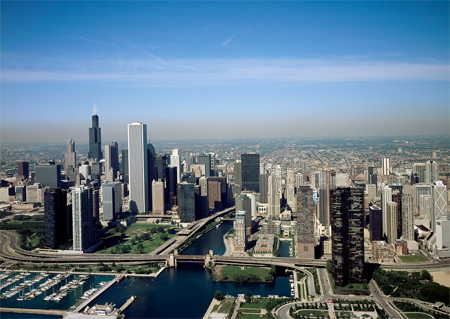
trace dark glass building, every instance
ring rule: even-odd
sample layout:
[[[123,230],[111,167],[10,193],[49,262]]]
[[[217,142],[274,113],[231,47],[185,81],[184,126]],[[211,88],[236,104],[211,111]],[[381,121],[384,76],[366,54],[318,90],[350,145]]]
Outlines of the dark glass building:
[[[195,221],[195,197],[194,184],[190,183],[179,183],[178,186],[178,200],[179,198],[178,209],[179,215],[182,222],[191,222]]]
[[[128,149],[123,149],[122,152],[122,159],[121,168],[122,182],[129,184],[129,176],[128,157]]]
[[[157,181],[161,181],[165,179],[165,175],[167,164],[167,156],[165,155],[157,155],[155,159],[155,163],[157,174],[156,179]]]
[[[18,170],[17,177],[20,179],[28,179],[29,175],[29,163],[25,161],[21,162],[18,162]]]
[[[88,158],[91,158],[98,162],[102,159],[101,144],[101,129],[99,126],[99,119],[98,117],[95,113],[92,117],[92,126],[89,130],[89,151]]]
[[[379,241],[383,240],[383,236],[382,227],[383,224],[382,219],[382,212],[381,208],[375,205],[369,207],[369,220],[370,240],[373,241]]]
[[[208,154],[204,155],[199,155],[197,156],[197,160],[198,164],[203,164],[205,167],[205,174],[203,174],[207,177],[211,176],[211,154]]]
[[[60,188],[61,184],[61,165],[56,165],[55,162],[50,162],[46,164],[35,167],[35,179],[36,183],[41,183],[43,186],[55,188]]]
[[[259,184],[260,182],[260,203],[268,203],[268,179],[269,175],[267,174],[261,174]]]
[[[375,167],[368,167],[368,184],[378,185],[377,184],[377,168]]]
[[[296,248],[297,258],[309,258],[314,259],[315,257],[314,214],[313,194],[313,190],[308,186],[299,186],[297,189],[297,229]]]
[[[363,278],[364,254],[364,235],[363,231],[364,223],[364,189],[360,188],[340,187],[331,191],[331,214],[332,236],[332,274],[337,286],[344,286],[350,283],[361,283]]]
[[[45,210],[44,214],[45,228],[45,246],[55,249],[59,246],[67,241],[68,234],[67,233],[68,214],[67,207],[67,192],[58,188],[47,188],[44,193],[44,204]]]
[[[165,174],[166,178],[165,199],[165,204],[167,205],[168,209],[170,209],[175,205],[177,205],[177,167],[173,166],[170,166],[166,168],[166,172]]]
[[[241,154],[241,159],[242,181],[242,191],[253,191],[259,193],[260,191],[259,185],[260,169],[260,154]]]

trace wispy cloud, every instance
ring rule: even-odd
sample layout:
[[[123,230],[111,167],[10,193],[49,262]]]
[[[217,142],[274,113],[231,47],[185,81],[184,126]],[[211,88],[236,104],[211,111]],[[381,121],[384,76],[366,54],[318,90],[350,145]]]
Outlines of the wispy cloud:
[[[121,47],[112,44],[99,41],[79,36],[69,35],[66,34],[65,36],[81,40],[87,42],[93,43],[105,46],[107,46],[118,49]]]
[[[40,67],[21,67],[16,63],[14,67],[3,69],[1,81],[13,83],[28,82],[87,82],[109,84],[120,86],[175,86],[179,87],[253,85],[285,83],[295,84],[311,82],[313,83],[328,82],[411,81],[449,81],[449,65],[441,63],[424,63],[381,61],[351,61],[347,59],[319,60],[293,59],[247,59],[165,60],[149,54],[147,59],[114,60],[70,61],[56,65],[48,66],[44,64]]]
[[[227,40],[222,43],[222,47],[223,46],[227,47],[233,40],[236,35],[236,33],[234,34],[228,38],[227,39]]]

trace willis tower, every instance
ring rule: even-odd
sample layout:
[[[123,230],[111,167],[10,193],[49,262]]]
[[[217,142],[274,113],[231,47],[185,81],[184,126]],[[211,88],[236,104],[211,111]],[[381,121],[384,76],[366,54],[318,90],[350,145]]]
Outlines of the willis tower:
[[[89,130],[89,151],[88,158],[92,158],[93,159],[97,162],[101,160],[102,159],[101,146],[101,129],[99,126],[99,119],[97,115],[97,111],[95,105],[94,106],[94,113],[92,117],[92,126]]]

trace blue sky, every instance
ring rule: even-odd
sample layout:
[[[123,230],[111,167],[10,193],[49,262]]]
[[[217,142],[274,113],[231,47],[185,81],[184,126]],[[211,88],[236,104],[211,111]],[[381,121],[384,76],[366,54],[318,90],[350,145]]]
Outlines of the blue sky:
[[[119,1],[83,2],[41,2],[1,1],[1,142],[63,142],[71,138],[80,143],[87,142],[93,104],[97,105],[103,144],[113,140],[126,140],[126,126],[133,121],[147,123],[149,139],[266,137],[341,136],[449,134],[449,1],[367,1],[247,2],[235,1],[213,2],[123,2]]]

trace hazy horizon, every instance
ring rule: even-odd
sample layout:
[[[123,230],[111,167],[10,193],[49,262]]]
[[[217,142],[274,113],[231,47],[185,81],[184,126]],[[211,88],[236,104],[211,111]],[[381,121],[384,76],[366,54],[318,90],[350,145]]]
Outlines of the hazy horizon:
[[[100,120],[103,145],[115,140],[127,140],[127,124],[137,121],[147,124],[149,141],[193,139],[332,137],[448,135],[450,95],[449,82],[449,3],[445,1],[340,2],[59,2],[1,1],[1,143],[63,142],[71,138],[78,143],[86,142],[95,103]]]

